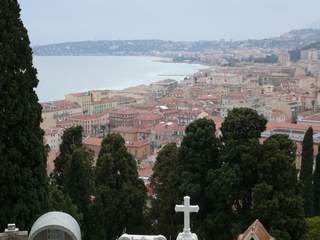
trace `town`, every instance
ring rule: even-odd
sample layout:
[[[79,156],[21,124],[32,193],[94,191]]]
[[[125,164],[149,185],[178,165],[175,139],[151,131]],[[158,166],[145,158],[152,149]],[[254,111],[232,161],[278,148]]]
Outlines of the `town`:
[[[217,135],[220,135],[219,129],[228,112],[234,108],[243,107],[254,109],[268,120],[267,129],[261,136],[262,140],[278,133],[287,134],[297,145],[296,166],[299,170],[301,163],[301,144],[306,131],[311,125],[314,131],[314,145],[320,144],[320,70],[319,49],[309,49],[301,51],[301,59],[296,62],[291,62],[289,52],[284,50],[276,51],[278,62],[273,64],[265,63],[240,62],[231,66],[222,64],[211,66],[183,79],[179,82],[171,79],[165,79],[148,85],[144,85],[121,90],[94,90],[78,93],[70,93],[65,95],[65,99],[41,103],[43,109],[41,126],[45,133],[45,143],[49,145],[50,149],[48,156],[48,175],[52,172],[54,165],[54,160],[59,153],[59,147],[64,129],[79,125],[83,128],[85,137],[83,141],[86,146],[94,151],[96,160],[103,137],[109,133],[119,133],[124,139],[128,150],[137,160],[139,167],[139,175],[148,185],[157,154],[162,147],[173,142],[179,145],[184,135],[185,128],[196,119],[205,118],[213,119],[217,126]],[[261,57],[266,57],[267,51],[256,49],[233,50],[238,58]],[[224,55],[213,54],[219,63]],[[313,154],[317,154],[316,146]]]

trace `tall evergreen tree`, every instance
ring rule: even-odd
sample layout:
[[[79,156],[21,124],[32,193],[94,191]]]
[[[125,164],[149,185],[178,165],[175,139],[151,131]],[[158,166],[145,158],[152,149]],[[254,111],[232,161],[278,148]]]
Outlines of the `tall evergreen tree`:
[[[83,217],[81,213],[79,211],[77,207],[72,201],[69,195],[65,193],[57,186],[53,185],[49,185],[49,190],[48,194],[49,198],[48,204],[49,202],[49,211],[60,211],[65,212],[69,214],[75,218],[78,222],[81,222]]]
[[[313,177],[313,181],[314,203],[314,215],[316,216],[320,216],[320,147],[319,145],[318,152],[316,159],[316,165]]]
[[[72,201],[77,207],[82,216],[82,220],[80,221],[83,238],[86,239],[91,239],[88,233],[91,229],[87,229],[91,226],[90,222],[93,220],[90,217],[89,208],[91,204],[91,198],[93,194],[93,153],[87,149],[83,146],[79,146],[74,149],[71,157],[70,162],[67,166],[64,172],[64,180],[65,182],[64,193],[67,197],[69,196]]]
[[[82,140],[83,128],[80,126],[74,126],[65,130],[62,137],[62,142],[59,148],[60,152],[59,156],[54,160],[55,168],[53,172],[50,177],[53,183],[62,187],[65,185],[65,177],[64,179],[65,172],[71,162],[74,150],[82,146]]]
[[[125,231],[132,233],[139,233],[143,232],[144,224],[144,209],[146,202],[146,189],[143,183],[138,177],[136,162],[131,154],[126,150],[124,139],[118,134],[110,134],[103,140],[97,162],[96,171],[96,205],[98,224],[97,238],[114,239],[119,236]]]
[[[264,117],[258,114],[255,110],[248,108],[234,108],[233,110],[229,111],[228,115],[222,124],[221,128],[222,136],[224,141],[231,140],[236,140],[245,141],[249,139],[256,139],[260,138],[262,132],[266,129],[266,125],[267,121]]]
[[[247,108],[235,108],[229,112],[222,125],[221,129],[224,146],[221,161],[226,164],[225,169],[227,166],[230,173],[236,174],[236,182],[230,185],[238,184],[233,188],[237,190],[232,192],[233,202],[232,207],[237,210],[234,219],[232,233],[240,233],[252,220],[252,192],[258,178],[258,169],[257,169],[259,158],[261,154],[261,146],[259,140],[261,134],[266,128],[267,119],[260,115],[254,110]]]
[[[276,239],[293,240],[303,239],[306,229],[306,225],[304,217],[303,200],[300,185],[297,178],[297,171],[294,164],[296,148],[294,143],[289,139],[287,135],[274,135],[266,140],[263,145],[263,149],[258,166],[258,180],[253,190],[253,219],[258,218]]]
[[[29,229],[38,216],[46,210],[48,206],[47,191],[46,158],[43,142],[43,132],[40,128],[41,116],[41,107],[34,89],[38,86],[38,80],[36,76],[36,70],[33,66],[32,59],[32,52],[27,32],[20,18],[20,10],[17,0],[1,0],[0,9],[0,91],[1,95],[0,104],[0,202],[1,209],[0,214],[0,229],[4,229],[8,222],[15,222],[21,229]]]
[[[169,239],[173,238],[177,236],[178,230],[178,222],[177,217],[174,210],[176,204],[178,200],[177,191],[178,188],[177,183],[178,174],[176,170],[177,162],[177,154],[178,150],[175,143],[170,143],[163,147],[159,153],[157,157],[155,165],[153,169],[153,174],[151,180],[151,185],[153,189],[156,196],[152,201],[151,218],[155,229],[155,233],[165,235]]]
[[[185,135],[178,153],[177,168],[177,174],[179,178],[178,184],[179,186],[178,190],[181,200],[183,196],[188,195],[191,197],[191,201],[199,204],[200,209],[199,213],[194,216],[194,231],[198,233],[201,238],[208,238],[207,234],[208,230],[206,226],[206,222],[210,205],[209,199],[207,198],[206,194],[208,171],[210,170],[217,169],[220,165],[219,161],[220,153],[220,148],[221,148],[219,139],[215,135],[216,131],[215,124],[212,120],[204,119],[199,119],[190,124],[186,129]]]
[[[81,213],[86,214],[90,201],[91,196],[93,193],[93,154],[83,146],[75,149],[72,155],[70,164],[68,166],[65,172],[65,192],[69,195],[73,202],[78,208]]]
[[[306,132],[303,140],[302,149],[302,155],[301,164],[300,179],[303,184],[303,191],[304,205],[305,213],[307,217],[313,216],[313,162],[314,164],[313,157],[313,129],[310,127]]]

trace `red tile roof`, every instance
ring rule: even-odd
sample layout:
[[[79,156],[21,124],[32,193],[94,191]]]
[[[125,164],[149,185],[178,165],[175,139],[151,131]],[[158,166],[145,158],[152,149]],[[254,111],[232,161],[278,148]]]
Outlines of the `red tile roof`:
[[[80,108],[81,106],[76,102],[74,102],[66,100],[56,100],[58,101],[45,102],[41,103],[42,109],[43,107],[43,112],[57,111],[71,109],[76,108]]]
[[[153,173],[153,168],[151,164],[141,164],[138,170],[139,177],[150,177]]]
[[[142,112],[144,113],[140,113],[134,118],[137,120],[143,120],[148,121],[146,120],[153,121],[160,120],[161,118],[160,116],[154,113],[150,112]]]
[[[87,138],[82,142],[87,145],[97,146],[101,146],[102,140],[103,140],[102,138],[94,137],[89,137]]]
[[[267,130],[270,130],[278,128],[294,129],[297,130],[305,130],[305,131],[310,127],[312,127],[314,131],[319,132],[320,132],[320,127],[319,125],[305,124],[300,124],[302,123],[297,124],[285,122],[283,122],[269,121],[267,124]]]

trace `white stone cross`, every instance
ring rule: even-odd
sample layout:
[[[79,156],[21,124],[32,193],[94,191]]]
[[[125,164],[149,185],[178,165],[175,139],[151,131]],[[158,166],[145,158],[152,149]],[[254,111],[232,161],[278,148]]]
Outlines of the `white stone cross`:
[[[198,212],[199,210],[199,206],[197,205],[190,205],[190,198],[189,196],[185,196],[184,199],[184,205],[176,205],[175,207],[175,211],[178,212],[184,212],[184,227],[183,232],[188,234],[191,233],[190,224],[190,213],[194,212]]]

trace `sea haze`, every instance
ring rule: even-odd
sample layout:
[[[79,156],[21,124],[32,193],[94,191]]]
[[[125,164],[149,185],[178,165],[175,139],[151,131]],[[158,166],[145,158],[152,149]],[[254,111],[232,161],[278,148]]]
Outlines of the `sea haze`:
[[[181,80],[186,76],[194,73],[206,67],[198,64],[176,63],[172,63],[158,62],[162,58],[150,57],[118,56],[46,56],[34,56],[34,64],[38,71],[39,84],[36,90],[39,97],[40,101],[47,101],[63,99],[65,94],[75,92],[97,89],[120,89],[143,84],[149,84],[155,81],[167,78]]]

